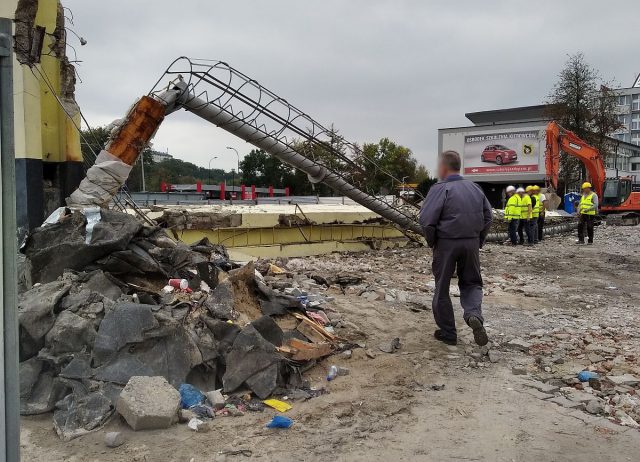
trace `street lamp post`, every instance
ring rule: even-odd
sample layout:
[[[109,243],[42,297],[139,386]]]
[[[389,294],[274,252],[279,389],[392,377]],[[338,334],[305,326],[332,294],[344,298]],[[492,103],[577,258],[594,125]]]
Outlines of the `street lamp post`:
[[[211,184],[211,162],[216,159],[218,159],[218,156],[214,156],[209,160],[208,171],[208,184]]]
[[[239,167],[240,162],[239,155],[238,151],[235,148],[228,146],[227,145],[226,149],[234,151],[237,157],[237,170],[239,175],[240,173],[240,165]]]

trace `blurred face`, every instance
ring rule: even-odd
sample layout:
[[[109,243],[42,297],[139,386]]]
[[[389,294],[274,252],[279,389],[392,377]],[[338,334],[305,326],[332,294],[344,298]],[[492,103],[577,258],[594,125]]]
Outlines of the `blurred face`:
[[[438,176],[440,180],[442,180],[446,179],[449,174],[449,170],[445,164],[440,160],[438,164]]]
[[[592,189],[590,188],[584,188],[583,190],[583,194],[587,195],[591,193]]]

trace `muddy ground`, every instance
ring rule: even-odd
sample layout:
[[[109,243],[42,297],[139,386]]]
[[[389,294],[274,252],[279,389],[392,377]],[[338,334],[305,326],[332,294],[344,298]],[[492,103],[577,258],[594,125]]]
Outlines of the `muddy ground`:
[[[485,279],[485,317],[492,344],[488,352],[473,345],[469,329],[462,324],[459,299],[455,297],[460,333],[459,346],[446,346],[433,339],[434,322],[428,308],[432,292],[429,250],[417,248],[289,260],[286,265],[293,273],[357,274],[365,278],[361,285],[325,290],[336,299],[331,306],[342,314],[342,327],[335,329],[340,336],[362,344],[363,348],[354,348],[350,358],[341,353],[325,360],[306,374],[314,386],[326,386],[330,393],[304,402],[296,401],[287,413],[296,423],[288,430],[269,430],[264,427],[275,411],[215,419],[210,433],[194,433],[182,424],[166,430],[134,432],[116,415],[105,428],[69,442],[60,442],[53,429],[50,415],[22,419],[22,460],[37,461],[224,461],[260,460],[473,461],[638,461],[640,456],[640,431],[632,425],[640,407],[633,408],[635,389],[623,387],[599,402],[604,406],[595,415],[584,411],[584,403],[559,405],[548,400],[568,394],[566,387],[543,395],[536,387],[544,380],[553,385],[568,380],[587,367],[606,375],[634,374],[640,378],[640,301],[640,227],[598,228],[595,246],[575,246],[573,236],[555,237],[532,249],[489,245],[481,253]],[[112,450],[103,444],[106,431],[124,431],[127,443]],[[330,364],[348,367],[351,374],[327,383],[324,376]],[[403,348],[392,354],[381,352],[378,347],[399,336]],[[622,408],[620,396],[632,403]],[[586,393],[595,392],[586,385]]]

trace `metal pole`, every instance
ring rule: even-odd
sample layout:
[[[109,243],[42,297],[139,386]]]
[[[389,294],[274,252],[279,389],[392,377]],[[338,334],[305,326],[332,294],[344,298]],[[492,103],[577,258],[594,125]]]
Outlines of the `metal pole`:
[[[17,247],[16,236],[16,199],[14,130],[12,57],[12,21],[7,18],[0,18],[0,146],[1,206],[2,244],[1,254],[2,264],[0,271],[2,282],[0,289],[2,300],[0,322],[0,330],[2,337],[0,344],[0,357],[3,361],[0,370],[0,437],[1,459],[8,461],[19,461],[20,424],[19,417],[19,375],[18,352],[17,287],[16,264]]]
[[[239,164],[240,164],[239,154],[237,150],[235,148],[227,146],[226,149],[234,151],[237,157],[237,171],[239,175],[240,173],[240,168]],[[242,178],[243,177],[239,177],[241,181]]]
[[[145,175],[144,166],[144,160],[145,154],[143,150],[141,157],[140,155],[141,160],[141,164],[142,184],[142,190],[143,192],[146,191]]]
[[[411,231],[422,236],[424,231],[416,220],[390,207],[383,201],[360,190],[345,180],[340,176],[332,172],[317,162],[298,153],[274,137],[266,136],[255,128],[231,114],[214,106],[207,101],[192,94],[186,94],[184,101],[179,101],[183,108],[218,126],[265,151],[282,161],[306,173],[312,183],[325,183],[331,188],[345,195],[361,205],[377,213],[388,220],[399,225],[402,229]],[[186,84],[178,84],[175,86],[181,90],[186,89]]]

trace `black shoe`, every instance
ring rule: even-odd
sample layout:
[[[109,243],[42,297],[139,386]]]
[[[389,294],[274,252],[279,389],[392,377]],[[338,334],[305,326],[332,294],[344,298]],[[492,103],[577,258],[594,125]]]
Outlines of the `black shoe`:
[[[467,320],[467,324],[472,328],[475,342],[480,346],[485,346],[488,342],[488,337],[485,329],[481,321],[477,317],[473,316]]]
[[[442,330],[439,329],[434,332],[434,337],[438,340],[446,344],[451,345],[457,345],[457,338],[453,337],[454,338],[445,335]]]
[[[589,241],[588,240],[587,245],[593,245],[593,241]]]

